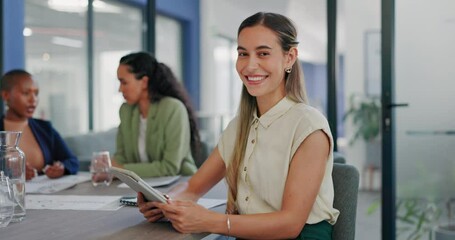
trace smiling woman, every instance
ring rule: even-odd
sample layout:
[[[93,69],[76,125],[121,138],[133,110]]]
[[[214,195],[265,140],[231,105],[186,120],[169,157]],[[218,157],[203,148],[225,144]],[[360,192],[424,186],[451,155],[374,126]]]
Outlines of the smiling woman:
[[[327,240],[332,239],[332,226],[337,220],[340,211],[333,208],[334,192],[331,174],[333,163],[333,141],[328,123],[322,114],[307,104],[305,91],[300,66],[297,60],[297,34],[293,23],[286,17],[280,14],[259,12],[244,20],[238,29],[238,55],[236,69],[243,83],[242,93],[238,115],[229,124],[223,132],[218,144],[205,162],[187,184],[177,186],[168,193],[173,200],[166,203],[146,202],[142,194],[138,194],[139,210],[149,222],[154,222],[163,217],[168,218],[177,231],[185,233],[209,232],[249,239],[308,239]],[[197,205],[196,201],[225,177],[229,187],[226,214],[212,212]]]
[[[297,61],[297,48],[294,47],[283,53],[280,44],[274,36],[274,32],[268,28],[261,25],[250,27],[243,30],[238,39],[238,57],[236,66],[238,73],[249,93],[253,96],[257,97],[257,101],[266,100],[270,103],[265,105],[265,109],[259,108],[259,114],[263,114],[285,96],[285,74],[290,73],[292,65]]]

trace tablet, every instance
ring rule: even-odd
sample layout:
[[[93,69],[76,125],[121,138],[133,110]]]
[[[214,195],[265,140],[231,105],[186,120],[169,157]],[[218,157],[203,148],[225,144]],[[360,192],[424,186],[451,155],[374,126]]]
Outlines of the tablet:
[[[147,201],[156,201],[166,203],[166,198],[164,194],[150,186],[145,181],[132,171],[115,167],[110,168],[112,174],[118,178],[130,187],[137,192],[141,192],[144,196]]]

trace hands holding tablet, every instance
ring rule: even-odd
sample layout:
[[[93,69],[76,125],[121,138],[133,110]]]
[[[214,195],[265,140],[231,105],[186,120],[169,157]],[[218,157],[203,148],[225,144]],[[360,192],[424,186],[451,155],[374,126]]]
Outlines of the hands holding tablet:
[[[129,186],[138,193],[137,196],[137,203],[139,210],[147,220],[149,222],[156,222],[166,217],[171,222],[174,228],[180,232],[202,232],[206,230],[203,227],[210,223],[208,222],[201,222],[206,220],[209,215],[215,214],[193,201],[191,200],[183,200],[179,199],[173,200],[167,195],[148,185],[145,181],[132,171],[114,167],[111,167],[111,173]],[[190,199],[192,198],[187,196]]]
[[[208,210],[204,207],[191,200],[172,200],[169,198],[166,203],[145,201],[143,195],[139,192],[137,196],[137,203],[140,211],[147,220],[149,222],[155,222],[164,218],[170,221],[176,230],[183,233],[197,233],[206,231],[205,227],[210,222],[203,222],[210,218],[206,216],[215,214],[213,212]]]
[[[164,215],[161,209],[157,206],[161,202],[151,201],[146,201],[143,194],[140,192],[138,192],[137,197],[137,203],[139,210],[147,220],[149,222],[155,222],[163,218],[165,216]],[[167,204],[165,203],[161,203],[162,204]]]

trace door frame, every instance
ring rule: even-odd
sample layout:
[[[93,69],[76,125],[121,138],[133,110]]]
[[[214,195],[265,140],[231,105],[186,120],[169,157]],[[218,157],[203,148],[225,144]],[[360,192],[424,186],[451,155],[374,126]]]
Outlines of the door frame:
[[[382,131],[382,164],[383,168],[382,175],[382,189],[381,194],[382,206],[381,211],[382,233],[382,240],[391,240],[396,239],[396,185],[395,143],[394,145],[395,135],[395,122],[394,107],[398,105],[394,104],[394,93],[393,84],[395,80],[395,63],[394,65],[395,47],[395,0],[381,0],[381,45],[381,79],[382,87],[381,95],[382,117],[381,121]]]

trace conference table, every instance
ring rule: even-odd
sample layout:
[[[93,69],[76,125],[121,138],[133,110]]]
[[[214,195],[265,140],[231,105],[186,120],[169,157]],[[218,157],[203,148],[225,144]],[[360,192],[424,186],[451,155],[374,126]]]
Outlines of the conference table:
[[[146,221],[142,214],[138,211],[137,207],[124,206],[119,209],[114,211],[84,210],[47,210],[49,209],[38,210],[28,209],[26,212],[26,219],[18,223],[10,223],[6,228],[0,228],[0,239],[3,240],[48,240],[77,239],[86,240],[90,239],[111,240],[171,239],[214,239],[219,235],[206,233],[190,234],[183,234],[176,231],[169,222],[162,222],[150,223]],[[80,183],[73,187],[53,194],[54,195],[109,196],[134,196],[135,192],[129,188],[120,188],[116,187],[121,183],[119,180],[114,180],[110,186],[101,186],[93,187],[91,182],[86,182]],[[226,183],[222,180],[203,197],[205,198],[226,199]],[[226,206],[224,205],[213,208],[213,210],[219,212],[224,212]],[[162,188],[156,188],[165,193],[173,185]],[[188,180],[188,177],[181,177],[179,182]]]

